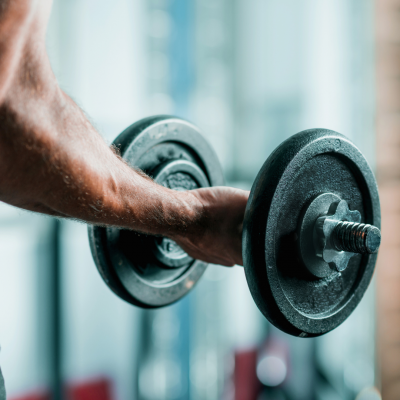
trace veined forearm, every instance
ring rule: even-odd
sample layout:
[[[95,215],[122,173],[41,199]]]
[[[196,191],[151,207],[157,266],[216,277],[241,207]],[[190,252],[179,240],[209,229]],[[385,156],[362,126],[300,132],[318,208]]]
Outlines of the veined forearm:
[[[199,202],[192,196],[172,191],[156,184],[152,180],[129,167],[108,146],[90,124],[82,112],[67,96],[60,92],[49,101],[44,102],[44,110],[40,105],[40,100],[23,99],[24,93],[17,95],[0,109],[1,126],[0,149],[0,172],[3,177],[0,183],[0,199],[11,204],[27,209],[52,215],[65,216],[96,224],[124,227],[156,234],[165,234],[180,231],[188,224],[190,219],[198,217]]]
[[[51,70],[44,47],[34,42],[25,50],[26,57],[17,74],[13,84],[0,108],[0,200],[30,210],[58,216],[64,216],[96,224],[117,226],[157,234],[165,234],[180,231],[193,219],[198,218],[199,202],[189,194],[177,193],[154,183],[151,179],[132,169],[109,148],[76,104],[60,90]]]

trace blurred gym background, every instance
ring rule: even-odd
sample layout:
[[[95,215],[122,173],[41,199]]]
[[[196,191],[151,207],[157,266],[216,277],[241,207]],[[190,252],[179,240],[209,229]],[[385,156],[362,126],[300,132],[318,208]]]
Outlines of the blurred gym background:
[[[48,47],[53,67],[62,88],[84,109],[92,122],[109,144],[125,127],[145,116],[164,113],[183,117],[197,124],[219,154],[228,185],[249,189],[261,165],[277,145],[291,135],[307,128],[324,127],[346,134],[360,147],[378,174],[382,199],[384,240],[375,278],[362,302],[350,318],[336,330],[318,339],[295,338],[275,330],[262,316],[250,297],[242,267],[226,268],[211,265],[198,285],[186,298],[165,309],[145,311],[124,303],[107,288],[96,271],[89,249],[85,224],[55,220],[0,204],[0,360],[10,400],[126,400],[365,400],[380,399],[379,390],[386,400],[400,399],[400,250],[399,215],[400,47],[400,0],[55,0],[48,32]]]

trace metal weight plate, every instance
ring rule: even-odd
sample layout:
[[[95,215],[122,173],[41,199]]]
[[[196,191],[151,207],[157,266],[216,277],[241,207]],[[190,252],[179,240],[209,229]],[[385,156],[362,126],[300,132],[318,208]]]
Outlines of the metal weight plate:
[[[95,263],[104,281],[118,296],[130,303],[145,308],[154,308],[164,306],[176,301],[185,295],[201,277],[207,266],[204,262],[193,259],[187,254],[172,240],[109,227],[89,226],[89,241]],[[203,187],[223,185],[222,169],[215,153],[196,127],[184,120],[169,116],[156,116],[143,119],[130,126],[116,138],[113,144],[119,148],[123,159],[134,168],[139,168],[160,184],[175,190],[188,190]]]
[[[331,203],[342,200],[346,201],[350,210],[358,210],[361,216],[361,222],[380,227],[380,207],[377,186],[374,176],[364,156],[348,138],[331,130],[314,129],[298,133],[281,144],[265,162],[253,184],[246,211],[243,232],[243,254],[246,278],[256,304],[267,319],[278,328],[290,334],[302,337],[319,336],[332,330],[348,317],[363,297],[373,274],[377,254],[357,254],[351,257],[346,268],[342,271],[326,268],[322,265],[311,265],[311,269],[306,267],[307,260],[302,259],[299,242],[299,230],[313,208],[326,213]]]

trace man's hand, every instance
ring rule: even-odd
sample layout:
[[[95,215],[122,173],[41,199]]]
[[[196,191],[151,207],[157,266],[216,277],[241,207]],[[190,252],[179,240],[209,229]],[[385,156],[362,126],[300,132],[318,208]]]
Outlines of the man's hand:
[[[186,232],[179,232],[175,235],[172,235],[174,239],[188,254],[194,258],[213,263],[227,266],[231,266],[236,264],[243,265],[242,254],[242,235],[243,221],[245,209],[249,195],[249,192],[243,190],[226,187],[215,187],[194,190],[186,193],[193,196],[201,203],[202,209],[198,222],[189,226]]]

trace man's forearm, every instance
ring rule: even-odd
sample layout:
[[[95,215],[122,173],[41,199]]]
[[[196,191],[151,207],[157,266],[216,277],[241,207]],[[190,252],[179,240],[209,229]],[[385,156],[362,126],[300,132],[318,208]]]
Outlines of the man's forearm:
[[[175,192],[157,185],[149,178],[129,167],[106,144],[74,102],[60,90],[49,66],[45,50],[40,43],[34,43],[26,49],[26,57],[11,88],[8,92],[0,108],[1,133],[0,138],[0,200],[29,210],[78,219],[92,223],[112,225],[158,234],[167,234],[167,231],[181,230],[193,219],[197,218],[202,206],[193,195]]]

